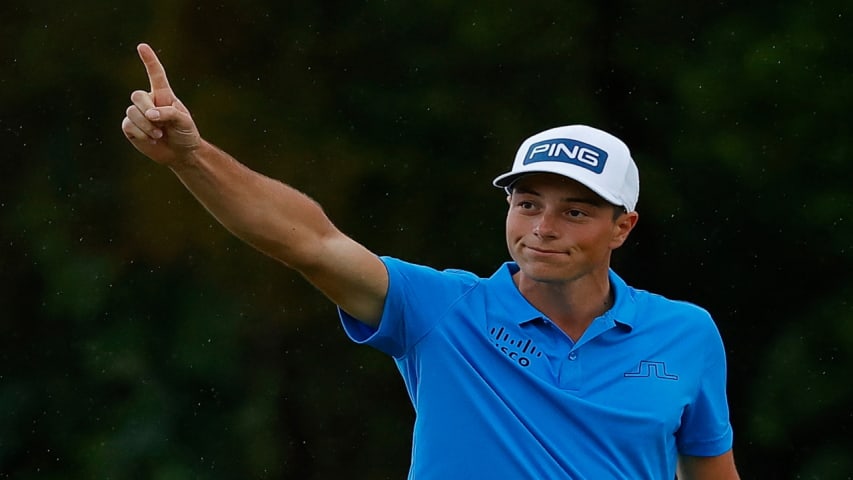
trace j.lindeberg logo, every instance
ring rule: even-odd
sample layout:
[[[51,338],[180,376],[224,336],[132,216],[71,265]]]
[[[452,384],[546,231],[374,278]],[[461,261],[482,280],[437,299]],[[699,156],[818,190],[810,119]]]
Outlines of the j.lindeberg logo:
[[[633,378],[645,378],[654,375],[656,378],[668,380],[678,380],[678,376],[667,372],[666,365],[664,362],[658,361],[650,361],[645,360],[640,361],[636,371],[624,373],[624,377]]]
[[[531,145],[523,161],[523,165],[539,162],[548,161],[568,163],[582,167],[598,174],[603,171],[608,155],[605,151],[597,147],[581,141],[570,139],[562,139],[558,138],[541,141]]]
[[[541,358],[542,352],[537,350],[530,339],[513,339],[509,334],[505,332],[504,327],[500,327],[500,329],[492,328],[489,334],[496,340],[495,345],[498,349],[508,357],[523,367],[529,366],[532,358]]]

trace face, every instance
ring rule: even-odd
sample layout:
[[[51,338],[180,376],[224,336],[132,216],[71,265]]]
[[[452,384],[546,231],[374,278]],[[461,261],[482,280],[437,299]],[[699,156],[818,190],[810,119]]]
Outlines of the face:
[[[510,254],[520,267],[521,275],[519,281],[533,281],[551,283],[570,283],[584,278],[589,275],[606,276],[610,263],[611,252],[623,244],[638,218],[637,212],[615,214],[615,207],[576,181],[553,174],[529,174],[518,180],[508,198],[509,208],[506,224],[506,237]]]

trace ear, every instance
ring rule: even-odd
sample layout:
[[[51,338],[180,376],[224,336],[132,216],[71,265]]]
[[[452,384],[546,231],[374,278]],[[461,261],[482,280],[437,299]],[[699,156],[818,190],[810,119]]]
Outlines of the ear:
[[[630,233],[636,225],[639,217],[638,213],[635,211],[621,214],[613,223],[613,235],[611,241],[611,249],[614,250],[622,246],[627,239]]]

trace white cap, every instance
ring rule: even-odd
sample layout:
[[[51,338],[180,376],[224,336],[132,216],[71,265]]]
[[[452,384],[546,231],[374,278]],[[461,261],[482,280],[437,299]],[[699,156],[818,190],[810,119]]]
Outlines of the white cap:
[[[495,186],[505,188],[510,186],[521,176],[530,173],[553,173],[576,180],[612,204],[623,206],[630,212],[636,208],[639,194],[639,176],[637,167],[631,156],[629,149],[620,139],[604,131],[583,125],[573,125],[553,128],[534,135],[523,142],[517,152],[511,171],[496,177],[493,182]]]

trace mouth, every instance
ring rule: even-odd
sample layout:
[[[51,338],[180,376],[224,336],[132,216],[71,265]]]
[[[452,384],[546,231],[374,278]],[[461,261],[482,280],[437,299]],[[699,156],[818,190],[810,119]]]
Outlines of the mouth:
[[[525,245],[525,248],[530,251],[535,255],[543,255],[547,256],[556,255],[567,255],[566,252],[547,249],[538,247],[534,247],[529,245]]]

